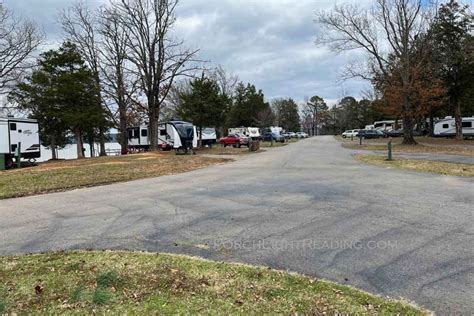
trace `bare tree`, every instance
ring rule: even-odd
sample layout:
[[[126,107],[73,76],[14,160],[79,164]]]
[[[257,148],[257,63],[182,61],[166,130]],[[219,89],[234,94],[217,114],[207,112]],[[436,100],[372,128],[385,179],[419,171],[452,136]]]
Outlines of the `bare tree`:
[[[44,40],[44,35],[38,28],[36,24],[28,20],[15,17],[12,12],[5,8],[4,4],[0,3],[0,94],[7,94],[15,84],[19,82],[26,72],[32,68],[34,64],[32,57],[34,53]]]
[[[98,99],[104,107],[110,111],[107,107],[102,97],[102,89],[100,75],[100,66],[99,51],[100,51],[98,35],[98,17],[96,13],[90,9],[84,1],[77,2],[67,9],[60,13],[59,19],[63,29],[67,36],[69,41],[73,42],[79,49],[83,57],[94,74],[95,79],[100,98]],[[105,145],[105,133],[104,128],[99,128],[100,156],[106,156]]]
[[[228,96],[228,97],[232,97],[234,96],[235,88],[239,80],[238,76],[232,73],[227,73],[225,69],[220,65],[219,65],[212,71],[211,72],[209,76],[210,78],[217,82],[221,90],[221,93]]]
[[[410,75],[414,66],[421,64],[422,60],[412,57],[417,44],[417,50],[423,47],[423,43],[419,40],[423,35],[428,24],[427,20],[428,16],[427,11],[423,9],[421,0],[376,0],[376,6],[370,10],[351,5],[335,6],[332,12],[322,12],[318,13],[317,21],[331,32],[327,36],[318,38],[317,44],[329,44],[331,48],[337,52],[356,49],[364,50],[368,57],[368,71],[361,71],[360,67],[349,68],[348,77],[358,76],[365,79],[376,80],[383,80],[388,77],[393,70],[397,71],[401,82],[403,96],[403,100],[404,144],[416,144],[413,135],[413,129],[414,123],[411,109],[410,94],[413,87],[413,81]]]
[[[149,122],[150,150],[158,150],[158,123],[161,106],[165,101],[175,80],[182,76],[192,76],[193,72],[199,68],[196,63],[195,56],[199,50],[191,50],[183,47],[183,42],[173,38],[171,32],[176,21],[175,12],[178,4],[178,0],[111,0],[111,4],[118,12],[123,26],[127,29],[128,35],[127,45],[129,50],[128,59],[133,65],[133,70],[139,79],[139,86],[144,95],[138,94],[134,103],[144,108],[147,112]],[[143,96],[145,100],[142,105]]]
[[[127,68],[127,54],[128,52],[127,43],[129,35],[128,31],[121,22],[117,11],[112,7],[103,7],[100,13],[99,24],[99,33],[101,34],[100,45],[101,49],[99,55],[101,62],[99,65],[101,72],[103,90],[105,98],[110,100],[117,106],[112,117],[119,130],[121,149],[122,154],[127,154],[128,137],[127,136],[127,128],[130,123],[131,111],[133,110],[131,97],[134,93],[136,86],[136,81],[132,74]],[[111,110],[113,106],[108,106]]]

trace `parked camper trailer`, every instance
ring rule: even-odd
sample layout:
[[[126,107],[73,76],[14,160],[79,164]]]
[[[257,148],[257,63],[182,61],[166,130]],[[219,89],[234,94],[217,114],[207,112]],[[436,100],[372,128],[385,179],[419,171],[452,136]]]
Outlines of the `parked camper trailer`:
[[[174,149],[178,151],[197,147],[197,133],[196,128],[192,123],[181,121],[169,121],[167,122],[162,122],[158,124],[158,145],[164,150],[169,150]],[[142,124],[142,125],[128,129],[128,143],[129,147],[140,150],[149,150],[150,144],[150,136],[148,124]]]
[[[435,124],[434,131],[434,136],[441,137],[451,137],[456,135],[456,126],[455,119],[451,117],[447,117],[439,121]],[[468,137],[474,137],[474,117],[463,117],[462,120],[462,128],[463,136]]]
[[[20,144],[21,158],[26,159],[35,159],[40,157],[40,150],[39,127],[36,120],[7,117],[8,118],[0,118],[0,154],[4,155],[5,163],[7,167],[12,165],[17,152],[18,144]]]
[[[202,145],[205,146],[210,146],[217,143],[217,136],[216,129],[214,128],[203,128],[202,131]],[[197,129],[197,141],[199,141],[200,137],[200,132],[198,128]]]
[[[231,135],[236,134],[246,136],[252,139],[260,139],[261,137],[260,129],[257,127],[241,127],[237,128],[229,128],[228,130],[228,134]]]
[[[386,120],[384,121],[380,121],[374,122],[372,130],[373,129],[375,129],[381,131],[389,131],[393,129],[395,129],[395,120]],[[399,125],[401,125],[400,122]]]

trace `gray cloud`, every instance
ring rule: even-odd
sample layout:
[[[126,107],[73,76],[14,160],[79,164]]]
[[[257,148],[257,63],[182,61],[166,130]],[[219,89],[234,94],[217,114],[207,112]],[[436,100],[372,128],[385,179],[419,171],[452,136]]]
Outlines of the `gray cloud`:
[[[319,30],[313,21],[316,10],[331,8],[335,1],[329,0],[182,0],[178,12],[178,19],[175,29],[176,36],[185,40],[187,46],[201,48],[199,57],[204,60],[209,60],[212,65],[220,64],[226,69],[237,74],[243,82],[251,82],[264,91],[267,98],[280,97],[291,97],[300,101],[306,96],[319,95],[331,101],[341,98],[344,94],[359,96],[362,89],[369,87],[367,82],[354,80],[343,84],[337,82],[339,70],[353,58],[358,56],[354,51],[337,56],[323,47],[315,47],[314,40]],[[61,31],[56,19],[58,12],[73,2],[68,0],[4,0],[5,5],[23,16],[33,19],[43,27],[51,44],[61,41]],[[87,0],[90,5],[99,6],[105,0]],[[371,0],[362,0],[358,3],[366,3]]]

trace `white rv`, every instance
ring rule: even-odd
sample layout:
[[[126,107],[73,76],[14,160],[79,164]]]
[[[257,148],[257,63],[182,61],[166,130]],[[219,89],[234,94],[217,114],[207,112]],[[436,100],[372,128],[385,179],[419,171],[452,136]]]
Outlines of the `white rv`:
[[[216,129],[214,128],[203,128],[202,131],[202,145],[205,146],[209,146],[214,144],[217,143],[217,136]],[[197,141],[201,140],[200,139],[200,132],[198,128],[197,129],[197,134],[196,132],[197,137]]]
[[[237,128],[230,128],[228,129],[228,133],[229,135],[233,134],[237,134],[241,135],[246,136],[253,139],[259,139],[261,138],[260,129],[257,127],[241,127]]]
[[[12,164],[17,150],[18,144],[21,143],[21,158],[32,160],[40,157],[40,149],[39,128],[38,121],[31,119],[24,119],[9,117],[5,118],[0,118],[0,154],[4,154],[7,166]]]
[[[441,137],[450,137],[456,135],[456,124],[454,118],[448,116],[448,117],[439,121],[435,124],[434,131],[434,136]],[[463,117],[462,120],[462,128],[463,136],[474,137],[474,117]]]
[[[375,129],[381,131],[390,131],[394,129],[395,129],[395,120],[386,120],[384,121],[380,121],[374,122],[372,130],[373,129]],[[399,126],[401,126],[401,124],[399,121]]]
[[[158,145],[164,150],[168,150],[172,149],[179,150],[193,147],[193,148],[197,147],[197,141],[198,141],[196,128],[192,123],[181,121],[170,121],[166,122],[162,122],[158,124]],[[142,125],[128,129],[128,144],[131,148],[144,150],[148,150],[150,146],[149,130],[147,124],[142,124]]]

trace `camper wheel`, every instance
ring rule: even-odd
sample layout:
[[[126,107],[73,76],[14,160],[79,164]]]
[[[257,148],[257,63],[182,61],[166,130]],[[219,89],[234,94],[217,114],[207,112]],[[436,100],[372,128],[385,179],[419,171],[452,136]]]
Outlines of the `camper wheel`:
[[[6,160],[5,164],[6,168],[10,169],[11,168],[14,166],[14,162],[12,158],[13,157],[7,157]]]

